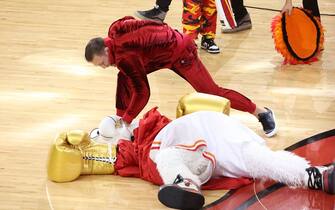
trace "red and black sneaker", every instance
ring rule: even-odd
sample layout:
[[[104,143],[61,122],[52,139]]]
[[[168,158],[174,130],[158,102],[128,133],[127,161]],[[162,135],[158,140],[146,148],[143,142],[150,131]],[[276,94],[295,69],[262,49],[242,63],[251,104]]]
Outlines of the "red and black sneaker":
[[[196,183],[189,179],[184,178],[180,175],[178,175],[173,184],[167,185],[163,185],[160,189],[158,193],[158,198],[161,203],[170,208],[179,209],[184,209],[193,210],[200,209],[203,207],[205,199]]]
[[[321,171],[320,173],[320,171],[319,167],[311,167],[307,169],[306,170],[308,174],[308,186],[310,189],[314,189],[321,190],[330,194],[335,194],[335,164],[334,164]]]

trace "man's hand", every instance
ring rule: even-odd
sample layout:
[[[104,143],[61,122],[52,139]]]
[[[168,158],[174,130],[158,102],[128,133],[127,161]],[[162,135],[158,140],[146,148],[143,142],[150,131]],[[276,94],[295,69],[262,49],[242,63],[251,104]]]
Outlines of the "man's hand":
[[[292,4],[292,0],[286,0],[286,1],[281,11],[282,15],[284,12],[288,12],[288,15],[291,15],[292,10],[293,6]]]
[[[121,119],[123,118],[120,118],[120,119],[116,121],[115,126],[115,128],[120,128],[124,126],[127,128],[129,128],[129,124],[126,122]]]
[[[129,124],[125,121],[121,119],[123,118],[120,118],[116,123],[116,125],[115,123],[116,128],[120,128],[124,127],[129,133],[132,137],[133,135],[133,134],[130,128],[130,124]],[[121,127],[118,127],[119,126]]]

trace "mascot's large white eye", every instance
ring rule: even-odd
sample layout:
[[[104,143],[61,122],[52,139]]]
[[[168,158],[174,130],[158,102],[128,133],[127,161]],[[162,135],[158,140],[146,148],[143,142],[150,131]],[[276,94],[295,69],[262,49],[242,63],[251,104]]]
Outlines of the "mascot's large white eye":
[[[99,135],[99,129],[98,128],[94,128],[90,133],[90,138],[93,140],[97,139]]]
[[[121,123],[120,118],[119,116],[113,115],[112,116],[108,116],[102,119],[102,120],[99,125],[99,128],[97,129],[92,130],[90,135],[91,139],[97,142],[102,143],[110,143],[117,144],[118,140],[121,139],[130,139],[131,135],[131,134],[125,126]]]

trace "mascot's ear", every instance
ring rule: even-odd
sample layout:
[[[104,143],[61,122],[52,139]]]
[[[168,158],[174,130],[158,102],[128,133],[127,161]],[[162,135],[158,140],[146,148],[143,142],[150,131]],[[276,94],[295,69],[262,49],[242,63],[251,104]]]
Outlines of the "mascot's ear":
[[[285,59],[284,63],[296,64],[305,63],[309,63],[318,60],[317,57],[323,48],[324,38],[324,31],[320,21],[317,17],[315,17],[309,12],[301,8],[293,8],[290,16],[286,12],[277,16],[273,18],[271,28],[276,49]]]

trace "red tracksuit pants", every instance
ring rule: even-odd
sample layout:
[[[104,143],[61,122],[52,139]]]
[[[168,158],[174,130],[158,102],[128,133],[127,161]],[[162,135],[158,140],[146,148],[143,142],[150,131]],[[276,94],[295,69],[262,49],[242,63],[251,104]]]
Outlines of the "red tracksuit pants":
[[[243,95],[233,90],[223,88],[216,84],[206,68],[200,60],[197,54],[197,49],[195,45],[193,40],[188,40],[192,42],[184,45],[187,46],[180,52],[174,54],[178,55],[176,61],[172,61],[170,68],[176,73],[186,80],[197,92],[205,93],[220,96],[229,99],[231,103],[231,107],[234,109],[251,113],[255,112],[256,105],[249,99]],[[116,98],[117,109],[118,115],[122,116],[122,112],[126,110],[130,102],[132,93],[130,88],[131,84],[130,80],[127,78],[120,72],[118,78]]]
[[[220,86],[215,83],[208,71],[199,58],[197,54],[197,49],[195,45],[191,45],[186,48],[183,56],[173,65],[172,70],[183,78],[198,92],[210,94],[220,96],[229,99],[231,103],[231,107],[234,109],[251,113],[255,112],[256,106],[250,99],[239,93],[233,90],[220,87]]]

